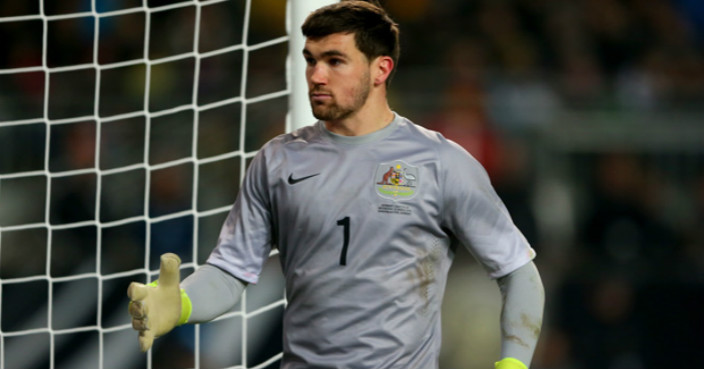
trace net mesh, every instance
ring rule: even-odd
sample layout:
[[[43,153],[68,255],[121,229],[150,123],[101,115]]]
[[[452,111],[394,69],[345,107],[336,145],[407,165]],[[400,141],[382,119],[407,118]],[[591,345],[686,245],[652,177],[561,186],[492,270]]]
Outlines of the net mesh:
[[[0,7],[0,39],[4,40],[0,61],[0,369],[35,368],[275,368],[281,355],[279,323],[284,304],[282,283],[277,261],[269,262],[261,284],[249,288],[236,308],[213,323],[200,326],[184,326],[157,340],[150,354],[141,354],[126,311],[126,288],[131,281],[147,282],[157,277],[159,255],[168,251],[181,255],[184,276],[203,263],[215,244],[220,227],[235,197],[248,161],[266,140],[287,130],[288,91],[286,77],[286,0],[220,0],[198,1],[155,0],[4,1]]]

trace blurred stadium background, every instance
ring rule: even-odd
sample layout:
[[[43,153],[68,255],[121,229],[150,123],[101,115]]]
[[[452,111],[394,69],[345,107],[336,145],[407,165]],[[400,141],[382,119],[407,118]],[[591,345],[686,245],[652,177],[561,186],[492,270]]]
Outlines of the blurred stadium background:
[[[402,28],[402,57],[390,91],[394,110],[459,142],[485,165],[501,197],[535,249],[548,294],[544,330],[532,369],[618,369],[704,367],[698,360],[704,341],[704,195],[704,3],[700,0],[381,0]],[[191,368],[197,355],[203,368],[235,365],[244,354],[233,330],[248,326],[247,340],[266,344],[246,346],[246,357],[256,364],[280,350],[277,321],[280,305],[243,323],[240,316],[199,327],[201,351],[193,353],[193,327],[182,328],[158,341],[151,359],[138,353],[135,334],[127,328],[125,288],[130,281],[149,279],[145,267],[156,269],[159,253],[177,251],[186,263],[202,263],[214,244],[226,208],[234,199],[245,159],[233,152],[256,150],[263,142],[286,129],[287,96],[251,103],[243,114],[239,96],[253,97],[285,90],[285,42],[248,52],[247,83],[241,90],[244,51],[231,46],[243,37],[245,1],[179,2],[175,0],[66,0],[41,3],[37,1],[0,1],[0,332],[3,369],[97,367],[101,356],[104,368]],[[498,354],[498,291],[466,252],[461,252],[452,270],[444,308],[443,369],[488,368]],[[255,44],[285,36],[285,0],[252,0],[247,43]],[[243,302],[251,311],[282,298],[276,260],[272,260],[267,277]],[[126,63],[146,55],[158,64]],[[94,17],[93,6],[98,14],[147,7],[110,16]],[[148,47],[145,42],[145,19],[149,18]],[[97,66],[115,66],[100,69],[100,85],[96,85]],[[190,54],[196,44],[201,57]]]

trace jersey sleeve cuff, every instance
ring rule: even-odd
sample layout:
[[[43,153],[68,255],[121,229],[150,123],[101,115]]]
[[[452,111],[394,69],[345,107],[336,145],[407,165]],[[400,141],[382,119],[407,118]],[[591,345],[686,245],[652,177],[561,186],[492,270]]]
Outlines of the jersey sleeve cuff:
[[[530,251],[526,253],[521,257],[516,259],[512,262],[504,265],[500,268],[489,272],[488,274],[491,279],[497,279],[507,275],[534,260],[536,253],[531,248]]]

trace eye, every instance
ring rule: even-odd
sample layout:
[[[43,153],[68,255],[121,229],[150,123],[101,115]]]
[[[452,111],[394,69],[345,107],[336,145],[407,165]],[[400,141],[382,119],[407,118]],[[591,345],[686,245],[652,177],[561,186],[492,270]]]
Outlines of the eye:
[[[314,58],[309,57],[305,57],[305,60],[307,65],[312,66],[316,64],[316,62]]]
[[[336,58],[332,58],[327,62],[332,66],[337,66],[342,64],[344,60]]]

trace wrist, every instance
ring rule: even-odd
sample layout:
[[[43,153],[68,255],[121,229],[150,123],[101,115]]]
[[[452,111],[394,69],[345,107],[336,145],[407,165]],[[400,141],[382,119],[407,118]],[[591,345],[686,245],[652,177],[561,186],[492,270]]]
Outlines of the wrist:
[[[509,357],[507,357],[495,363],[495,369],[528,369],[526,365],[524,363],[517,359]]]

